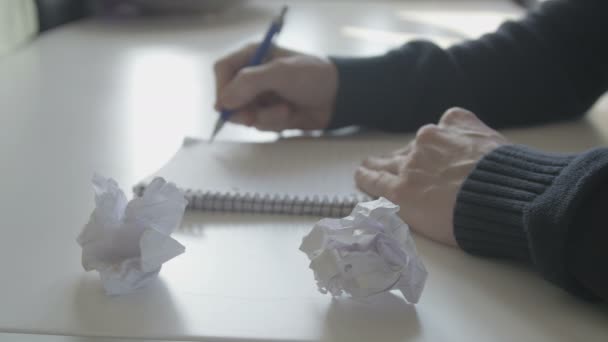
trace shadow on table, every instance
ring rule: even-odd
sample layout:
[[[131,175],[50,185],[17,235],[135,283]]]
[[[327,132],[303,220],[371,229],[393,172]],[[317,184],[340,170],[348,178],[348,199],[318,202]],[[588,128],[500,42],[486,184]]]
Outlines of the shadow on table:
[[[205,228],[207,221],[207,217],[209,214],[205,212],[196,210],[186,210],[184,215],[180,227],[175,231],[192,236],[203,237],[205,232]]]
[[[383,293],[372,297],[361,300],[355,300],[347,298],[333,299],[326,316],[325,329],[323,335],[323,340],[352,342],[359,341],[406,341],[415,338],[420,332],[420,324],[415,306],[406,302],[403,298],[392,293]]]
[[[162,33],[170,33],[186,31],[189,32],[193,31],[196,32],[203,29],[208,30],[228,28],[249,23],[268,23],[277,13],[277,11],[271,11],[265,8],[248,5],[244,3],[232,7],[227,9],[202,15],[198,14],[184,15],[151,16],[122,18],[120,17],[98,17],[83,23],[79,23],[78,29],[82,32],[86,32],[97,35],[110,34],[127,34],[131,33],[145,36],[146,34],[155,35]]]
[[[168,289],[162,278],[158,278],[146,287],[129,294],[121,296],[107,296],[104,292],[98,278],[87,274],[82,279],[75,294],[74,305],[74,316],[83,335],[98,336],[123,336],[129,338],[141,338],[170,339],[183,330],[183,323]]]

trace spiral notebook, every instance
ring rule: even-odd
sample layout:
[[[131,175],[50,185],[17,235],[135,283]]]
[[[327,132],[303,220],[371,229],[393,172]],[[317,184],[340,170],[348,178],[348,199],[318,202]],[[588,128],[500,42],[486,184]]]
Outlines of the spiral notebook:
[[[353,176],[357,167],[366,156],[384,154],[404,146],[408,140],[392,138],[354,139],[288,139],[270,143],[207,142],[187,140],[179,151],[164,167],[134,187],[134,193],[141,196],[146,185],[153,177],[160,176],[175,184],[184,191],[190,209],[210,211],[258,213],[338,217],[349,215],[356,203],[370,199],[356,188]]]

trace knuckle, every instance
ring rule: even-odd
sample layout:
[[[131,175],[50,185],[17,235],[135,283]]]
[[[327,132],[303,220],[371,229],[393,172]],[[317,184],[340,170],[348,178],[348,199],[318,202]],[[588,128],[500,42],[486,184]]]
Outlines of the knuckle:
[[[416,141],[422,143],[426,142],[435,138],[438,136],[440,129],[437,125],[433,124],[428,124],[423,126],[417,131],[416,136]]]
[[[282,72],[286,71],[292,68],[294,65],[293,61],[288,58],[280,58],[276,60],[272,63],[272,67],[276,69],[277,71]]]
[[[475,117],[475,115],[471,112],[462,108],[456,107],[455,107],[448,109],[443,115],[441,121],[445,123],[451,123],[460,120],[465,119],[469,119]]]
[[[255,82],[256,74],[257,73],[253,72],[250,68],[245,68],[238,72],[237,76],[235,78],[235,82],[246,86],[253,82]]]

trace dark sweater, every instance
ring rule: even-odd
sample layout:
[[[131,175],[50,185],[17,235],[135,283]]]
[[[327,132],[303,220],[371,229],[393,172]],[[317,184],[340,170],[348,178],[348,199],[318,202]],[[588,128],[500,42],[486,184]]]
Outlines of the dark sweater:
[[[608,0],[554,0],[546,3],[520,21],[505,23],[494,33],[443,50],[430,42],[420,41],[412,42],[382,56],[367,58],[333,58],[339,70],[339,89],[331,128],[358,125],[394,131],[411,131],[426,123],[436,122],[446,109],[457,106],[471,110],[491,127],[500,128],[574,118],[583,115],[608,88]],[[483,157],[460,189],[454,211],[454,232],[460,247],[473,254],[530,261],[546,279],[580,296],[608,300],[608,268],[592,266],[608,264],[608,220],[603,212],[608,208],[608,149],[597,149],[574,155],[548,154],[515,144],[496,149]]]
[[[84,17],[89,13],[87,9],[86,1],[82,0],[77,1],[71,0],[36,0],[36,7],[37,5],[40,32],[46,31],[58,26]]]

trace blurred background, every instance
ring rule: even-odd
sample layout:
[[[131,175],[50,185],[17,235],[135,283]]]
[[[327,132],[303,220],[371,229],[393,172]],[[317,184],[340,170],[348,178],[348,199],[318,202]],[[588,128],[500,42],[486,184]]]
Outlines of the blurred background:
[[[0,56],[4,55],[17,48],[40,33],[70,22],[84,18],[94,16],[116,17],[125,18],[141,16],[196,16],[216,14],[236,6],[244,6],[247,0],[2,0],[0,4]],[[504,0],[508,2],[512,2],[523,8],[533,8],[540,0]],[[373,4],[375,1],[353,0],[343,0],[340,2],[366,3]],[[472,3],[469,1],[444,1],[454,5]],[[394,2],[407,3],[416,1],[396,0]],[[391,39],[386,35],[384,39]],[[316,2],[308,0],[303,2]],[[397,39],[401,37],[393,37]]]
[[[43,146],[50,150],[49,159],[61,154],[76,156],[71,165],[75,174],[89,176],[93,170],[114,176],[125,185],[134,182],[161,167],[180,146],[185,136],[208,137],[217,115],[213,109],[215,90],[212,66],[217,59],[247,43],[259,41],[272,18],[285,3],[290,7],[285,26],[277,41],[279,45],[316,55],[359,56],[381,54],[412,39],[429,39],[443,47],[493,31],[505,20],[518,18],[537,5],[537,1],[491,0],[284,0],[0,0],[0,103],[13,111],[3,114],[4,133],[0,143],[11,144],[27,142],[28,146]],[[276,134],[228,124],[218,140],[265,141],[276,139]]]

